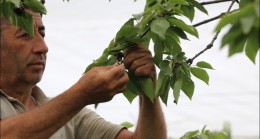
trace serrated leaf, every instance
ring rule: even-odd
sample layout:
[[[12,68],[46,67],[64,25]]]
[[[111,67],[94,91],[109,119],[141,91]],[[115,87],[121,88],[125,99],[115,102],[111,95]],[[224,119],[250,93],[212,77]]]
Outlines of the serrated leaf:
[[[193,81],[188,77],[185,77],[183,81],[183,83],[181,89],[184,93],[187,97],[188,95],[188,97],[191,101],[194,91],[195,85]]]
[[[229,56],[231,56],[237,53],[243,52],[244,48],[247,38],[245,35],[241,34],[241,36],[240,36],[231,42],[229,44]]]
[[[259,40],[259,30],[256,30],[254,31],[249,35],[246,46],[245,51],[248,58],[255,64],[255,62],[256,56],[259,50],[260,45]]]
[[[33,11],[38,13],[45,14],[47,13],[47,11],[45,7],[40,1],[36,0],[24,0],[22,3],[28,7]]]
[[[31,15],[27,13],[25,13],[19,16],[15,16],[17,23],[18,27],[19,27],[24,30],[32,37],[34,37],[34,26],[33,19]]]
[[[171,70],[169,63],[170,65],[170,61],[166,60],[163,60],[160,64],[160,69],[161,69],[160,73],[166,75],[171,75],[172,73],[172,68]]]
[[[153,82],[151,78],[138,78],[138,82],[140,85],[142,89],[142,90],[147,97],[152,101],[150,102],[154,102],[155,94],[155,87]]]
[[[197,2],[198,1],[193,0],[189,0],[190,4],[191,3],[198,9],[206,14],[208,14],[208,13],[204,6]]]
[[[136,97],[137,95],[129,90],[130,89],[128,89],[124,91],[123,94],[127,99],[131,104],[132,102]]]
[[[183,11],[183,15],[185,16],[192,22],[194,18],[195,12],[194,7],[192,6],[182,6],[181,9]]]
[[[21,0],[7,0],[4,2],[10,2],[14,4],[16,8],[17,7],[20,7]]]
[[[248,34],[251,30],[253,28],[254,22],[256,19],[256,17],[252,15],[251,16],[247,16],[240,19],[241,27],[243,28],[241,28],[244,34]]]
[[[164,104],[167,105],[168,97],[170,86],[170,76],[164,74],[160,72],[158,78],[156,86],[156,94],[158,97],[159,95],[161,99]]]
[[[196,28],[192,26],[188,25],[184,22],[181,20],[175,18],[172,18],[168,19],[168,20],[170,24],[180,28],[181,29],[190,34],[198,38],[199,38],[198,32]]]
[[[177,27],[172,27],[171,29],[181,38],[187,40],[189,40],[185,32],[181,29]]]
[[[166,34],[164,42],[165,49],[166,49],[171,53],[169,54],[175,55],[181,52],[182,50],[182,49],[178,42],[176,42],[176,41],[170,34]]]
[[[238,20],[245,16],[250,15],[254,13],[254,8],[252,4],[250,4],[246,6],[238,11],[231,13],[223,17],[217,25],[215,29],[215,31],[220,31],[221,29],[222,28],[228,24],[233,23],[239,22],[238,21]]]
[[[173,4],[187,5],[189,5],[189,3],[185,0],[169,0],[168,3]]]
[[[120,125],[127,128],[130,128],[134,126],[132,123],[128,122],[122,122]]]
[[[152,39],[154,43],[154,62],[157,66],[158,68],[159,66],[159,65],[161,62],[163,58],[164,47],[163,42],[157,34],[152,34]]]
[[[214,68],[208,63],[204,61],[201,61],[199,62],[195,65],[201,68],[213,69],[214,71]]]
[[[227,44],[233,41],[242,34],[242,30],[241,30],[239,25],[233,25],[230,29],[223,37],[221,43],[221,48],[222,48]]]
[[[173,86],[172,90],[173,89],[174,102],[177,104],[179,99],[180,93],[182,87],[183,81],[183,76],[180,70],[181,69],[177,70],[177,76],[174,76],[177,78],[172,80],[176,80],[175,81],[171,83],[174,83]]]
[[[184,134],[180,139],[192,139],[197,136],[199,135],[199,130],[194,130],[196,131],[190,131],[186,133],[185,132],[185,136]]]
[[[206,71],[206,70],[199,68],[191,67],[193,68],[190,68],[191,73],[196,77],[201,80],[204,81],[208,86],[209,82],[209,76],[207,72]]]
[[[118,44],[117,43],[116,47],[113,48],[109,50],[108,54],[110,55],[114,55],[121,51],[122,50],[132,47],[136,46],[138,44],[132,43],[127,43],[123,42]]]
[[[151,25],[151,31],[157,34],[162,38],[165,39],[165,35],[167,30],[170,26],[169,22],[165,19],[163,18],[158,18],[154,20]]]

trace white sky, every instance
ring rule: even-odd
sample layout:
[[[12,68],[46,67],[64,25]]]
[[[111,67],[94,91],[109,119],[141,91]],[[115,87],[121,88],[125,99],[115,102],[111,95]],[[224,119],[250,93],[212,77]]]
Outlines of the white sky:
[[[142,12],[144,5],[144,0],[139,0],[135,3],[131,0],[114,0],[110,3],[106,0],[78,0],[80,1],[72,0],[68,3],[61,0],[46,1],[46,6],[49,14],[43,18],[46,28],[46,41],[49,48],[47,67],[42,82],[38,84],[46,93],[49,96],[55,96],[63,92],[75,83],[81,76],[88,64],[99,57],[103,50],[108,44],[122,25],[126,21],[134,14]],[[259,136],[259,53],[256,66],[251,63],[244,54],[239,54],[227,59],[228,54],[226,49],[220,50],[220,39],[218,39],[213,48],[198,58],[195,62],[204,61],[210,62],[216,70],[209,71],[210,79],[209,87],[199,80],[195,80],[196,87],[194,96],[191,102],[182,94],[178,105],[174,105],[171,97],[167,107],[163,106],[168,129],[169,136],[179,137],[190,130],[202,129],[204,125],[213,130],[220,130],[226,121],[230,123],[234,135]],[[137,122],[138,102],[136,99],[133,104],[129,104],[122,95],[118,95],[110,103],[101,104],[96,111],[106,119],[115,123],[120,123],[124,121],[128,121],[133,123]],[[192,38],[191,36],[191,41],[186,41],[182,43],[183,48],[189,57],[193,56],[205,47],[211,40],[213,36],[213,31],[216,22],[198,28],[200,35],[200,39]],[[225,3],[217,6],[209,6],[209,16],[205,15],[199,12],[195,23],[226,11],[229,3]],[[88,107],[93,109],[93,105]]]

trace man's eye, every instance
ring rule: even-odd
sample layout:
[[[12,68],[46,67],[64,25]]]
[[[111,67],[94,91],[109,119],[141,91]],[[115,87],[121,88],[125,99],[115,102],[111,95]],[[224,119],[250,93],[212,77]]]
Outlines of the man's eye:
[[[24,33],[20,35],[19,38],[26,39],[30,39],[31,37],[28,33]]]

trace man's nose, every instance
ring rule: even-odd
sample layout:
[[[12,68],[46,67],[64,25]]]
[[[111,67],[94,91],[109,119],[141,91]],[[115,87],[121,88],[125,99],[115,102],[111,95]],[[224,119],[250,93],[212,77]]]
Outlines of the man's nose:
[[[47,54],[46,53],[48,52],[48,48],[42,36],[38,33],[36,33],[34,37],[35,37],[34,40],[33,53]]]

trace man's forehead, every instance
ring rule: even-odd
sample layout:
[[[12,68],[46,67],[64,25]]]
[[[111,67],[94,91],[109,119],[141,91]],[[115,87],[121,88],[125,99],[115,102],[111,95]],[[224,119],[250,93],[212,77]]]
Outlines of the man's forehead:
[[[36,13],[32,11],[29,9],[25,9],[25,10],[28,14],[32,15],[35,25],[36,23],[38,26],[41,25],[39,26],[43,25],[42,20],[40,13]]]

